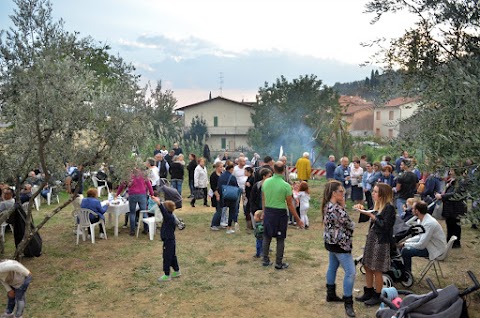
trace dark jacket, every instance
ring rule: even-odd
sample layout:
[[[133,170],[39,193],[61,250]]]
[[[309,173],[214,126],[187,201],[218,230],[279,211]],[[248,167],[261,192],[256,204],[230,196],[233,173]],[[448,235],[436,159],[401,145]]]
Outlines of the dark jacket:
[[[272,175],[273,175],[273,171],[272,167],[266,164],[264,165],[259,167],[255,169],[254,176],[254,181],[255,183],[263,179],[262,178],[260,175],[260,170],[263,168],[267,168],[272,171]]]
[[[227,184],[233,186],[238,187],[238,185],[236,177],[229,172],[227,171],[226,171],[219,177],[218,181],[217,190],[219,192],[221,200],[222,200],[222,187]],[[230,182],[229,180],[230,178]]]
[[[164,204],[160,204],[159,207],[163,217],[163,222],[161,228],[161,239],[162,241],[171,240],[175,240],[175,234],[174,234],[176,226],[175,218],[172,213],[169,212],[163,205]]]
[[[158,162],[157,161],[157,166],[159,170],[159,174],[160,178],[167,178],[168,174],[167,165],[167,161],[164,159]]]
[[[216,172],[217,171],[213,171],[210,176],[210,186],[212,190],[213,191],[217,190],[219,177]],[[214,194],[211,198],[211,202],[213,207],[215,207],[217,206],[217,202],[216,197]]]
[[[197,161],[195,160],[191,160],[187,166],[188,174],[189,181],[193,181],[194,179],[194,172],[197,165]]]
[[[183,180],[184,178],[184,166],[179,162],[172,162],[172,165],[171,163],[169,171],[172,180],[174,179],[178,179]]]
[[[250,197],[248,197],[250,204],[250,211],[253,215],[257,210],[261,210],[263,209],[262,205],[262,201],[261,186],[262,185],[261,180],[253,185],[251,192]]]
[[[465,185],[463,181],[459,181],[455,179],[451,181],[446,185],[445,193],[442,196],[443,208],[442,212],[442,216],[446,218],[456,218],[463,215],[467,212],[467,206],[465,200]]]
[[[393,227],[395,223],[396,217],[396,212],[394,206],[388,203],[385,207],[382,212],[376,215],[375,221],[370,224],[370,229],[374,231],[377,236],[380,243],[394,243],[393,236]]]

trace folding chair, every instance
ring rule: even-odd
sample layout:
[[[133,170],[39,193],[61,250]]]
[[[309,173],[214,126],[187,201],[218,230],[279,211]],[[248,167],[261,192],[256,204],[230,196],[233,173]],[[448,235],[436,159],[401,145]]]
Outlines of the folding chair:
[[[452,248],[454,241],[458,239],[457,238],[456,236],[452,236],[448,242],[447,243],[445,251],[435,259],[429,261],[425,268],[424,268],[420,274],[420,278],[418,282],[419,283],[421,282],[424,277],[428,272],[433,265],[439,286],[440,285],[441,285],[437,270],[437,265],[443,279],[444,277],[443,272],[440,265],[439,261],[445,261],[447,258]]]

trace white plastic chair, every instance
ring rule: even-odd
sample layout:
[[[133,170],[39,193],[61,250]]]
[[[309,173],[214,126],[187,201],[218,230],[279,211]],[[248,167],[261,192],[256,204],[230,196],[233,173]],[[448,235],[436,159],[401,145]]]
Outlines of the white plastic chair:
[[[99,216],[97,213],[89,209],[85,209],[81,208],[76,214],[76,217],[78,222],[77,227],[77,237],[76,244],[79,245],[79,237],[81,233],[83,241],[86,241],[85,229],[90,228],[92,244],[95,244],[95,226],[102,224],[103,228],[103,233],[106,240],[107,238],[106,228],[104,219],[100,218],[98,222],[94,223],[91,223],[89,215]]]
[[[420,274],[420,278],[418,282],[419,283],[421,282],[424,277],[428,272],[431,268],[433,266],[439,285],[441,285],[437,270],[437,265],[443,279],[444,277],[443,272],[440,265],[439,261],[445,261],[447,258],[452,248],[454,241],[458,239],[457,238],[456,236],[451,236],[450,240],[447,242],[446,247],[444,252],[436,258],[432,260],[429,260],[428,264],[426,266],[422,271]]]
[[[149,229],[149,234],[150,240],[154,240],[154,236],[156,229],[156,225],[157,221],[156,218],[156,214],[162,212],[158,211],[158,213],[156,207],[155,205],[152,209],[148,210],[141,210],[139,216],[143,222],[147,224]],[[139,220],[137,227],[137,231],[136,234],[137,238],[138,238],[141,225],[142,225]],[[151,217],[143,218],[144,213],[150,213],[150,214],[154,213],[155,215]]]
[[[106,189],[108,196],[109,190],[109,189],[106,181],[100,180],[94,175],[93,174],[91,178],[94,186],[96,189],[97,187],[98,196],[101,196],[102,189]],[[99,186],[98,183],[99,181],[104,182],[106,183],[104,184]]]
[[[13,225],[11,224],[9,224],[5,222],[1,225],[0,230],[0,234],[2,238],[2,240],[5,244],[5,235],[6,227],[9,225],[12,232],[13,234]]]
[[[41,196],[40,194],[36,196],[34,200],[35,207],[38,212],[40,207],[41,201]],[[33,186],[32,189],[32,194],[38,191],[39,187],[40,186]]]
[[[49,192],[47,194],[47,204],[50,205],[51,205],[51,202],[52,196],[56,197],[57,204],[59,204],[59,197],[57,191],[54,196],[53,191],[54,187],[55,189],[58,187],[54,186],[52,186],[49,188]]]

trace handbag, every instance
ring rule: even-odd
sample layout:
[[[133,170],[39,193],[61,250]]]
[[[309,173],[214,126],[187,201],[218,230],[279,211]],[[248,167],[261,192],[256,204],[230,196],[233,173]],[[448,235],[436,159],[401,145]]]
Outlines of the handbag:
[[[194,191],[194,198],[197,199],[203,199],[204,197],[204,190],[201,188],[195,188]]]
[[[226,185],[223,185],[222,188],[222,199],[225,200],[234,201],[238,200],[240,193],[241,189],[238,187],[229,185],[229,181],[231,180],[232,176],[233,175],[231,175],[228,180]]]
[[[442,220],[446,219],[442,216],[443,208],[443,203],[440,201],[436,203],[433,211],[432,214],[433,217],[438,220]]]

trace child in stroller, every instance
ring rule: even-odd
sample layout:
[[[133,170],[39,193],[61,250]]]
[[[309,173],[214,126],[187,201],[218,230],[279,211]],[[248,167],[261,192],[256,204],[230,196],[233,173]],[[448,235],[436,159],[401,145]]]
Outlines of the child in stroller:
[[[401,254],[397,247],[397,244],[409,238],[425,232],[423,226],[415,224],[416,216],[406,222],[404,222],[398,215],[394,227],[394,240],[395,244],[392,244],[390,253],[391,261],[390,269],[383,274],[384,287],[392,287],[394,283],[399,282],[407,288],[413,286],[413,277],[411,273],[405,270],[405,268]],[[356,265],[362,261],[363,255],[354,259]],[[366,274],[362,264],[359,271],[363,274]]]

